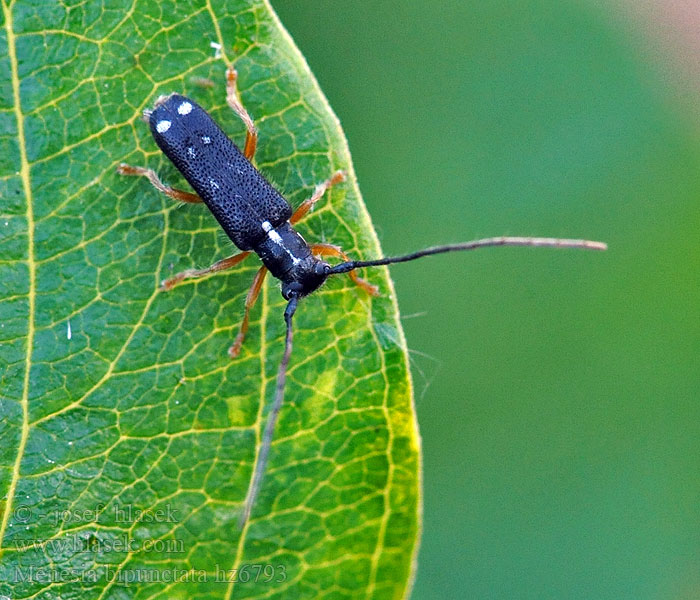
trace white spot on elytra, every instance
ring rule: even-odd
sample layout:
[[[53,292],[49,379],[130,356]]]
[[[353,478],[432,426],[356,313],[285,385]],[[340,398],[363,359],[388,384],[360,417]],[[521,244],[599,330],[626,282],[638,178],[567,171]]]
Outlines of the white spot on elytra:
[[[178,113],[183,116],[188,114],[192,111],[193,107],[191,103],[187,101],[184,101],[178,108]]]
[[[190,147],[187,148],[187,153],[190,158],[195,158],[196,156],[196,152],[194,148]]]
[[[269,221],[265,221],[262,223],[262,227],[265,232],[268,232],[272,230],[272,226],[270,222]]]
[[[160,120],[156,125],[156,131],[159,133],[163,133],[167,131],[171,126],[171,121],[167,120]]]
[[[283,241],[281,237],[276,231],[272,230],[271,229],[268,233],[269,238],[275,243],[281,246],[283,246]]]
[[[212,188],[217,190],[220,188],[219,184],[213,179],[211,178],[210,177],[209,182]]]
[[[210,144],[211,142],[211,138],[208,136],[202,136],[202,142],[205,144]]]

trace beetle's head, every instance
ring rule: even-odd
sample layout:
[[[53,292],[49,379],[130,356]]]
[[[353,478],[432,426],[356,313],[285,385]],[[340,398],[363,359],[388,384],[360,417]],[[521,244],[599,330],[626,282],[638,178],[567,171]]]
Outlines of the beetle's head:
[[[327,263],[313,256],[309,257],[298,262],[289,273],[289,277],[283,280],[281,291],[284,298],[289,301],[292,297],[300,298],[310,294],[316,290],[324,283],[328,276],[330,271],[330,265]]]

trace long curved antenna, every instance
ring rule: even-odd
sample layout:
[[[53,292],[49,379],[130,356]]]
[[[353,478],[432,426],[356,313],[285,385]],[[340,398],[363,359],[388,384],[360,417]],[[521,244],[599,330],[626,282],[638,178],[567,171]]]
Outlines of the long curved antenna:
[[[365,261],[348,261],[334,266],[329,270],[330,275],[348,272],[358,268],[379,266],[408,261],[431,255],[457,251],[465,251],[494,246],[528,246],[574,248],[596,250],[607,250],[607,244],[595,241],[568,239],[525,237],[492,237],[461,243],[432,247],[401,256],[383,258]]]
[[[297,307],[298,297],[292,297],[285,310],[284,317],[286,324],[286,339],[284,353],[279,368],[276,383],[274,401],[268,417],[263,436],[260,451],[254,469],[253,478],[247,495],[243,512],[239,520],[239,527],[242,528],[248,520],[260,489],[267,464],[275,427],[284,397],[286,375],[292,349],[293,332],[292,327],[292,319]]]

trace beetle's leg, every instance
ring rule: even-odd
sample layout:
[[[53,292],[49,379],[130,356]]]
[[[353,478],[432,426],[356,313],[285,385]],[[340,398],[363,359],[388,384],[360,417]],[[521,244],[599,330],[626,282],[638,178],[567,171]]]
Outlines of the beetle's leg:
[[[256,274],[251,287],[246,298],[244,317],[240,329],[232,346],[229,348],[228,353],[231,358],[236,358],[239,354],[248,329],[250,311],[257,299],[265,277],[268,271],[266,267],[262,266]]]
[[[226,101],[230,108],[234,110],[244,123],[247,130],[246,139],[244,149],[244,155],[249,161],[253,159],[255,153],[257,142],[257,132],[252,118],[245,109],[240,100],[236,85],[237,75],[235,68],[232,65],[227,68],[226,75],[226,84],[227,92]]]
[[[189,269],[181,272],[165,280],[161,284],[161,289],[165,291],[172,289],[176,285],[186,279],[191,279],[200,278],[209,274],[225,270],[236,265],[246,258],[250,254],[249,250],[218,261],[206,269]]]
[[[341,258],[345,261],[350,261],[349,257],[344,253],[340,247],[334,245],[321,243],[319,244],[311,244],[310,246],[313,254],[321,256],[332,256]],[[359,277],[354,270],[348,273],[354,283],[363,289],[372,296],[379,296],[379,291],[378,287]]]
[[[345,180],[346,176],[344,171],[338,170],[329,179],[317,185],[312,196],[303,202],[296,210],[290,219],[290,224],[295,224],[305,216],[317,201],[321,199],[325,192],[333,186]]]
[[[151,169],[128,165],[122,162],[117,168],[117,172],[122,175],[135,176],[144,176],[148,178],[153,186],[168,196],[176,200],[189,203],[200,203],[203,201],[196,194],[173,188],[162,183],[157,174]]]

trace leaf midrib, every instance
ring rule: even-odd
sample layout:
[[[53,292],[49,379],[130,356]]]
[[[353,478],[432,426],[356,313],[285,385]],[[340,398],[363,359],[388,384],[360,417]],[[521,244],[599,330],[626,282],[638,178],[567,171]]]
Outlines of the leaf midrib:
[[[24,128],[24,120],[20,103],[20,85],[11,7],[3,1],[2,6],[4,17],[9,61],[10,61],[14,111],[17,124],[17,137],[20,159],[20,176],[25,194],[27,227],[27,264],[29,276],[28,303],[28,312],[23,390],[20,402],[22,413],[22,429],[7,495],[4,512],[0,524],[0,551],[2,551],[4,538],[7,527],[20,474],[20,468],[29,433],[29,416],[28,407],[31,361],[35,333],[36,265],[34,253],[34,225],[33,202]]]

